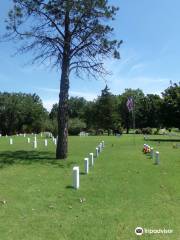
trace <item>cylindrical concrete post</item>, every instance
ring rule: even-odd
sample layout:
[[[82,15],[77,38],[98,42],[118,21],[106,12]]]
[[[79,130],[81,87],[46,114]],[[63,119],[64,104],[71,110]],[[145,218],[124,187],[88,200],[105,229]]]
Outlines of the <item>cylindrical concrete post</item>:
[[[79,179],[79,167],[77,166],[75,167],[73,167],[73,187],[76,189],[78,189],[80,184]]]
[[[30,143],[30,138],[27,138],[27,142]]]
[[[44,142],[46,147],[47,147],[48,143],[47,139],[46,138]]]
[[[159,165],[160,164],[159,153],[157,150],[156,153],[155,164]]]
[[[14,144],[13,143],[13,139],[11,137],[10,139],[10,145]]]
[[[88,158],[84,158],[84,168],[85,174],[88,174],[89,170],[89,159]]]

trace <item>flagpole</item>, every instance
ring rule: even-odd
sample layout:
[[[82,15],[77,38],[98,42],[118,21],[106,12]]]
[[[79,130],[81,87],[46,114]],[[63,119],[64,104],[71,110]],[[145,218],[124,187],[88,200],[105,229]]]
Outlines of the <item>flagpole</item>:
[[[133,97],[133,108],[132,113],[133,127],[133,131],[134,129],[133,133],[134,137],[133,135],[134,145],[135,143],[135,126],[136,128],[135,123],[135,100]]]

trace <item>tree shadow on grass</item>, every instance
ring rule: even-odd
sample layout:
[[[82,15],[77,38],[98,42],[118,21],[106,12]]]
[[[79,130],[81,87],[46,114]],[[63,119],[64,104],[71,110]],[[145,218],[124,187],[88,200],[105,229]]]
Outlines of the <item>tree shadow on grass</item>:
[[[68,185],[64,188],[69,189],[73,189],[75,188],[71,185]]]
[[[71,167],[71,165],[75,164],[75,162],[62,160],[57,160],[53,152],[39,151],[2,151],[4,152],[0,152],[0,168],[2,168],[5,166],[16,164],[24,164],[26,165],[34,163],[48,164],[52,164],[58,167],[63,168],[67,168]]]
[[[148,141],[162,142],[180,142],[180,139],[148,139]]]

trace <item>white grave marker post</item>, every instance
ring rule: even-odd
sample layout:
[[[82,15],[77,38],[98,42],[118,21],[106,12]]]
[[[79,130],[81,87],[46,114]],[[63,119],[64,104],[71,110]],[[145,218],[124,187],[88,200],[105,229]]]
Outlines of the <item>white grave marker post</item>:
[[[26,134],[24,132],[24,137],[26,137]]]
[[[55,137],[54,139],[54,143],[56,146],[57,142],[57,139]]]
[[[37,141],[37,138],[35,134],[34,141]]]
[[[97,158],[99,154],[99,150],[97,146],[96,148],[96,156]]]
[[[41,136],[42,138],[42,134],[41,132]]]
[[[150,156],[151,154],[151,159],[155,158],[154,157],[154,151],[153,147],[151,147]]]
[[[102,148],[106,147],[105,146],[104,141],[102,141]]]
[[[45,145],[47,148],[48,143],[47,139],[45,139]]]
[[[30,143],[30,138],[27,138],[27,142]]]
[[[84,168],[85,174],[88,174],[89,170],[89,159],[88,158],[84,158]]]
[[[37,147],[37,141],[34,141],[34,149],[38,148]]]
[[[159,165],[160,164],[159,153],[157,150],[156,153],[155,164]]]
[[[73,187],[76,189],[78,189],[80,184],[79,179],[79,167],[77,166],[75,167],[73,167]]]
[[[88,154],[90,155],[90,163],[92,167],[94,164],[94,158],[93,153]]]
[[[100,154],[101,151],[101,145],[99,143],[98,148]]]
[[[13,143],[13,139],[11,137],[10,139],[10,145],[14,144]]]

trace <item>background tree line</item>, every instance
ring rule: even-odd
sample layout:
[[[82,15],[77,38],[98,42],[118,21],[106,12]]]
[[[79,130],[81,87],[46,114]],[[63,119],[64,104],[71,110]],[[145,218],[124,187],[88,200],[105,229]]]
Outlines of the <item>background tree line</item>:
[[[136,132],[140,133],[145,129],[149,128],[149,134],[152,128],[170,128],[174,127],[180,129],[180,84],[174,83],[162,92],[162,97],[156,94],[149,94],[145,95],[141,89],[126,89],[121,95],[113,95],[107,86],[102,90],[101,95],[92,101],[88,101],[81,97],[73,97],[69,98],[68,105],[69,124],[68,131],[70,135],[77,135],[81,131],[86,131],[92,134],[103,134],[105,130],[108,134],[117,133],[121,133],[124,128],[128,134],[128,132],[133,126],[132,112],[129,112],[126,105],[128,97],[133,97],[135,104],[135,123]],[[44,108],[41,99],[35,94],[11,93],[0,93],[0,132],[3,134],[13,134],[23,132],[31,132],[50,131],[56,136],[58,127],[57,120],[58,104],[54,104],[50,113]]]

